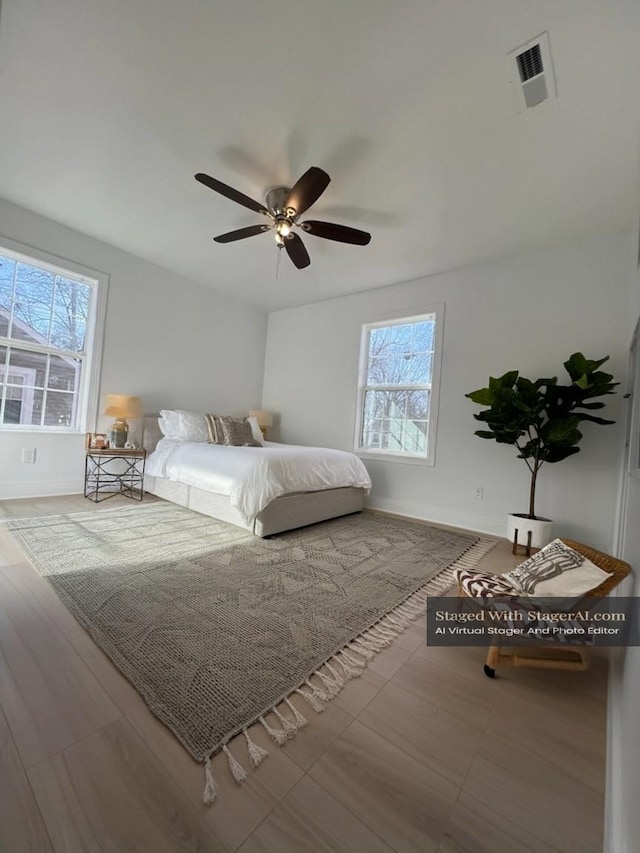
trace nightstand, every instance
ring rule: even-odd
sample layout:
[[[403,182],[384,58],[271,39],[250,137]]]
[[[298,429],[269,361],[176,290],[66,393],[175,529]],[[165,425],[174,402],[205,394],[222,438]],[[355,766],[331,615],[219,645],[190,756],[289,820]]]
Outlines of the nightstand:
[[[100,502],[116,495],[123,495],[131,499],[142,501],[144,493],[144,472],[146,457],[146,450],[142,449],[131,450],[122,448],[112,448],[104,450],[86,449],[84,496],[96,502]]]

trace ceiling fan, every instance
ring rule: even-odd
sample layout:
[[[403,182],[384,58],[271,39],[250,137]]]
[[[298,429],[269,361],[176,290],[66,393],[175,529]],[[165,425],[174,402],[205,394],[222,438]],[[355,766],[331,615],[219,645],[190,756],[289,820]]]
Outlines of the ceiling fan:
[[[299,235],[292,230],[298,227],[307,233],[317,237],[355,245],[367,245],[372,238],[368,232],[342,225],[315,220],[298,221],[299,217],[318,200],[330,182],[330,176],[319,167],[311,166],[292,187],[277,186],[266,192],[266,204],[261,204],[237,190],[206,174],[199,173],[194,176],[196,180],[229,199],[267,217],[270,222],[249,226],[219,235],[213,238],[217,243],[229,243],[272,231],[279,249],[284,248],[294,265],[300,270],[310,265],[310,257]]]

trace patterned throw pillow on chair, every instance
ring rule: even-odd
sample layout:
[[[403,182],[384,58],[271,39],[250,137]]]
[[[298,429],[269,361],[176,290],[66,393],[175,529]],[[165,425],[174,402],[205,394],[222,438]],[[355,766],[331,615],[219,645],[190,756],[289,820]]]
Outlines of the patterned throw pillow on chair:
[[[506,581],[502,575],[491,574],[469,569],[458,569],[454,574],[454,579],[457,581],[460,588],[467,596],[474,598],[483,598],[497,596],[517,596],[520,592]]]
[[[560,539],[556,539],[510,572],[501,576],[505,581],[511,584],[523,594],[529,595],[553,597],[580,596],[596,588],[609,578],[609,574],[599,568],[584,556],[566,545]]]

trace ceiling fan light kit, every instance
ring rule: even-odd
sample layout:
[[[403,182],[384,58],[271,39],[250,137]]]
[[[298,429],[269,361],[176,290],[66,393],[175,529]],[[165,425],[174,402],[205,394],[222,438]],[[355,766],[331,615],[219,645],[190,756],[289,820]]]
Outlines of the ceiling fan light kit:
[[[197,173],[194,179],[229,199],[269,218],[270,222],[246,227],[213,237],[217,243],[227,243],[248,238],[269,231],[273,232],[275,241],[279,249],[284,248],[294,265],[300,270],[310,265],[310,257],[299,235],[292,230],[297,227],[314,236],[353,245],[367,245],[372,238],[368,232],[342,225],[314,220],[299,222],[298,218],[318,200],[330,182],[330,176],[319,167],[311,166],[291,188],[278,186],[267,191],[265,205],[254,200],[235,189],[203,173]]]

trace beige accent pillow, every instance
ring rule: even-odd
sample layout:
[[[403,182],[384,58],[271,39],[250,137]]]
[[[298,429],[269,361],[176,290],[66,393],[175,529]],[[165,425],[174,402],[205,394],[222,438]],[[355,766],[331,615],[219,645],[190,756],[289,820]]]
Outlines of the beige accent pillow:
[[[205,422],[207,426],[208,436],[208,443],[215,444],[225,444],[222,428],[222,417],[212,414],[205,414]]]
[[[212,414],[208,414],[204,416],[208,431],[208,439],[209,443],[231,446],[262,446],[262,444],[255,441],[251,425],[247,419],[237,419],[226,416],[220,416]]]
[[[599,586],[609,578],[609,574],[598,567],[581,554],[566,545],[558,538],[510,572],[503,575],[503,579],[512,585],[523,594],[550,597],[579,596],[583,595]]]

